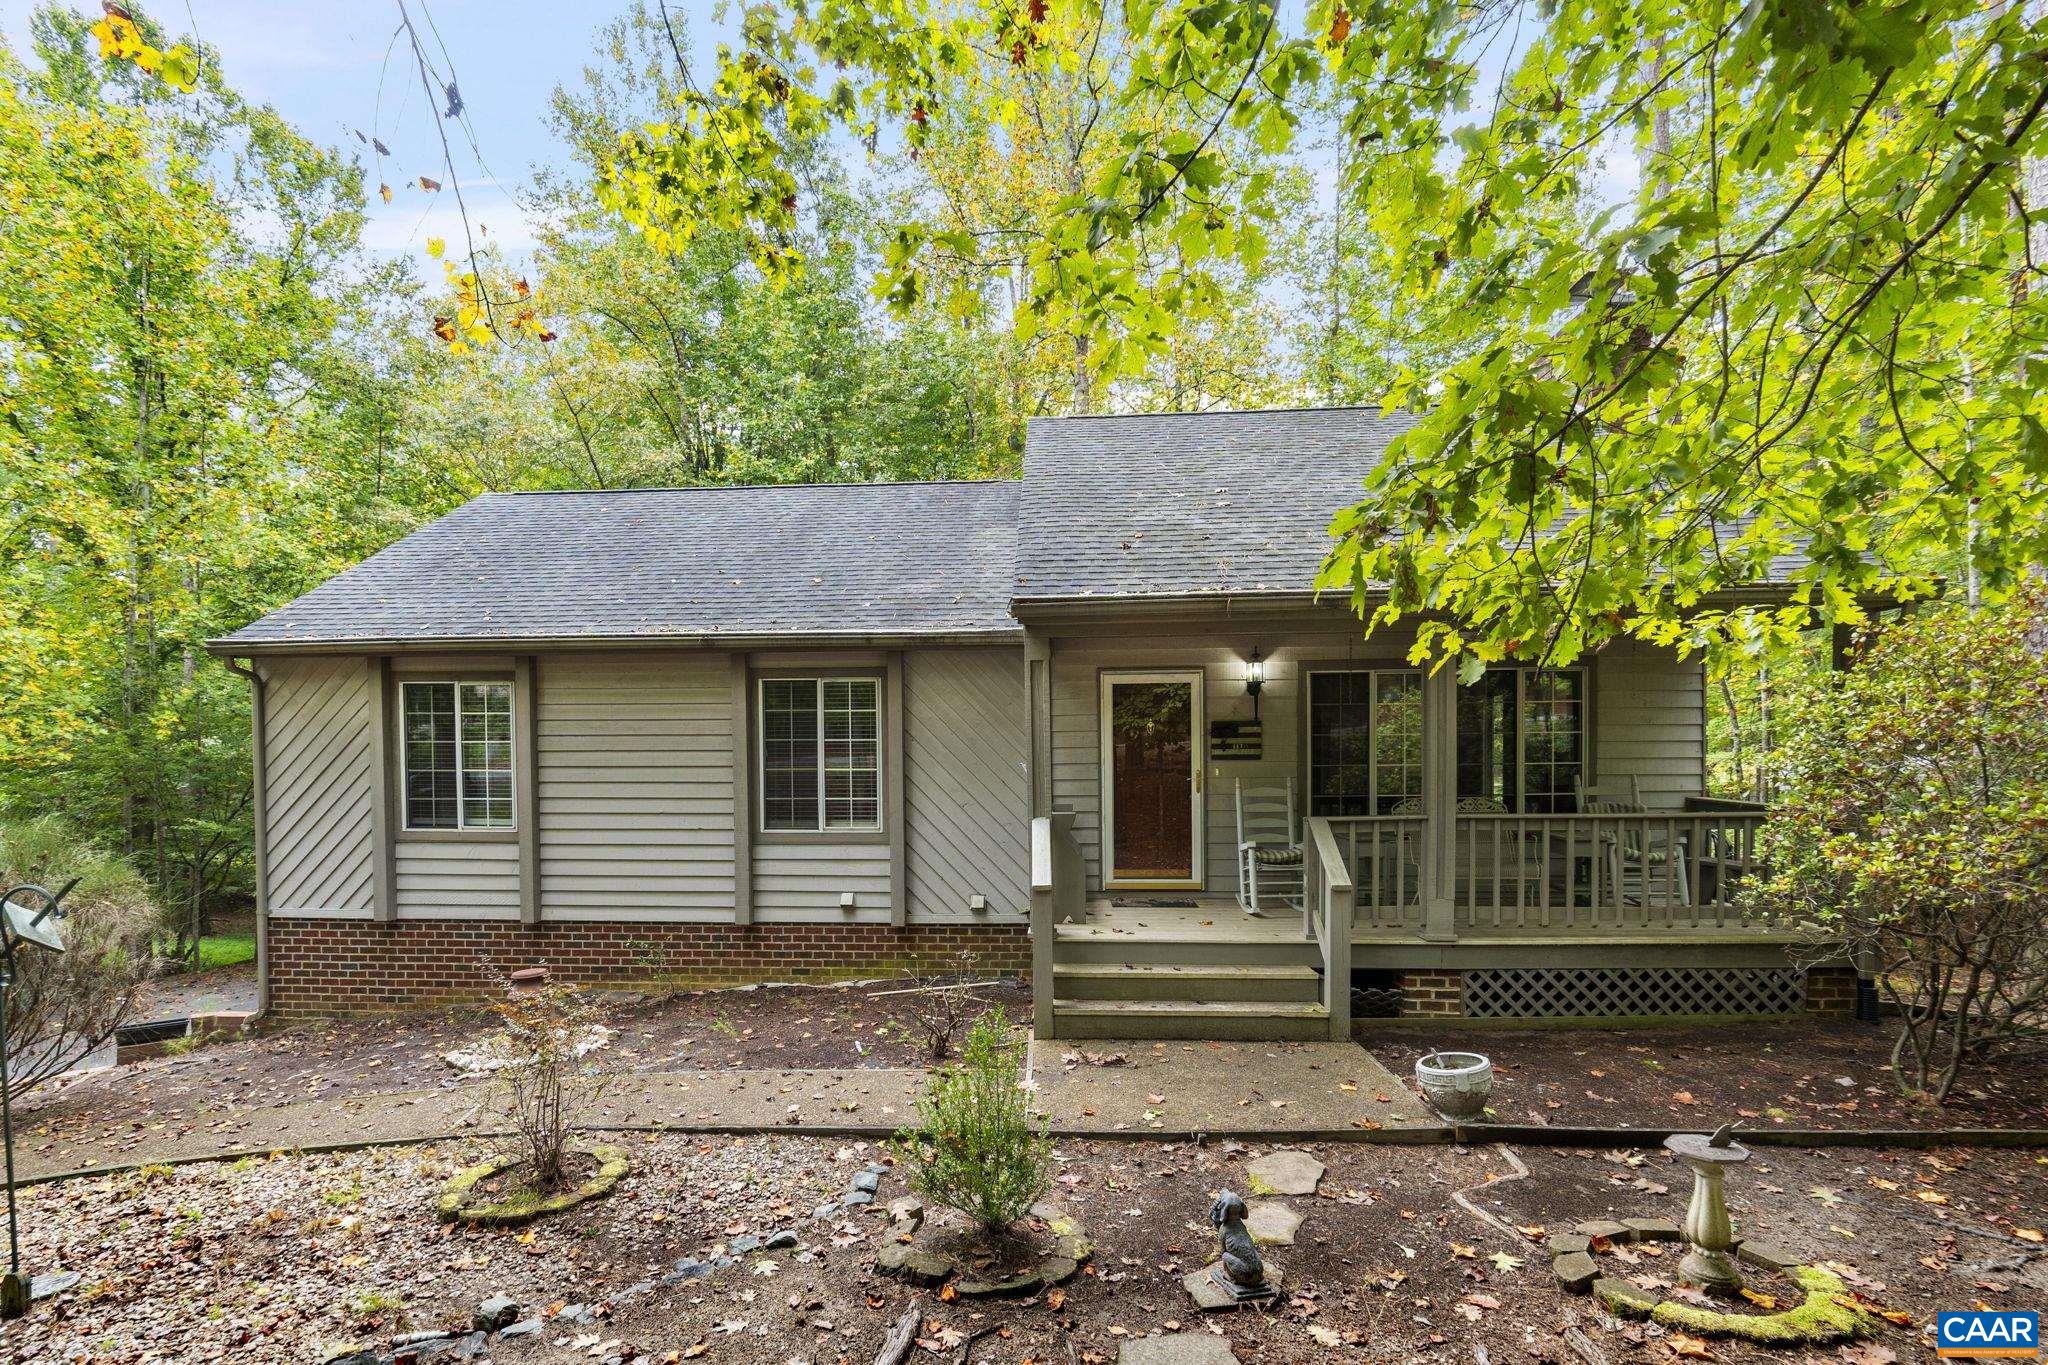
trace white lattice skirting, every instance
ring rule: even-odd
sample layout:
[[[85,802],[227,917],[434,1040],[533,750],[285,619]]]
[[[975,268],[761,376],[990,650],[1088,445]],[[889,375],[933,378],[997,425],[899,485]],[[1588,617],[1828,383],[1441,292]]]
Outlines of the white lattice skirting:
[[[1777,1015],[1801,1012],[1806,1000],[1803,968],[1714,968],[1662,967],[1658,968],[1554,968],[1466,969],[1462,974],[1464,1015],[1481,1018],[1579,1018],[1677,1016]]]

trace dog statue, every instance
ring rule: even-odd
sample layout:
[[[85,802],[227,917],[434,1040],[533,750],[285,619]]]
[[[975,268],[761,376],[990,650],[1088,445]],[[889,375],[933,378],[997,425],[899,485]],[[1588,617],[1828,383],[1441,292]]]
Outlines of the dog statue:
[[[1219,1229],[1220,1256],[1212,1276],[1218,1284],[1240,1299],[1264,1296],[1273,1292],[1267,1281],[1263,1259],[1244,1221],[1248,1211],[1244,1201],[1235,1193],[1226,1189],[1219,1194],[1210,1211],[1210,1223]]]

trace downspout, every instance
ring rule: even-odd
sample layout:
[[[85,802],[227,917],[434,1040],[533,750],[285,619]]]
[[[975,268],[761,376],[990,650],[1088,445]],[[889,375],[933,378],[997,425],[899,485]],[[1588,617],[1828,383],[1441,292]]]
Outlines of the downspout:
[[[252,815],[256,958],[258,985],[257,1013],[260,1017],[268,1013],[270,1002],[267,869],[268,865],[266,737],[267,726],[266,683],[259,671],[232,658],[224,658],[223,663],[231,671],[248,679],[251,686],[252,710],[253,790]]]

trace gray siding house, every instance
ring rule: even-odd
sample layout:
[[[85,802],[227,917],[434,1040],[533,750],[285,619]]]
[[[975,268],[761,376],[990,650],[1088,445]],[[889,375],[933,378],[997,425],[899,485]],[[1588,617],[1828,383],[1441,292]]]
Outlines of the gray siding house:
[[[1523,1017],[1782,1014],[1843,1004],[1842,970],[1801,966],[1786,927],[1747,919],[1735,902],[1763,811],[1705,796],[1705,694],[1700,662],[1622,642],[1569,669],[1496,669],[1470,688],[1407,664],[1408,636],[1376,633],[1311,591],[1329,520],[1405,423],[1370,410],[1339,409],[1034,421],[1021,481],[484,495],[211,647],[251,673],[256,699],[262,978],[267,1008],[288,1012],[376,1010],[476,994],[496,970],[549,962],[584,980],[722,982],[976,963],[1032,971],[1041,1036],[1346,1036],[1358,1012]]]

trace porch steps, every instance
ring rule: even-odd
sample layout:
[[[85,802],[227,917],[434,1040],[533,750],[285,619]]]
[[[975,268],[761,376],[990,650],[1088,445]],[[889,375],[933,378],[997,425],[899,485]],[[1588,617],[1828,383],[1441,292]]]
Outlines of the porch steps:
[[[1058,1037],[1125,1039],[1312,1039],[1326,1037],[1328,1025],[1316,946],[1302,938],[1298,919],[1246,917],[1230,903],[1202,903],[1186,906],[1125,906],[1097,902],[1085,920],[1054,925],[1052,974],[1053,1014]]]
[[[1055,1000],[1069,1003],[1099,1001],[1212,1001],[1316,1003],[1321,997],[1320,976],[1308,966],[1214,966],[1171,964],[1117,964],[1068,962],[1054,964]]]
[[[1065,1037],[1118,1039],[1213,1040],[1318,1039],[1326,1037],[1328,1014],[1320,1003],[1284,1003],[1268,1001],[1152,1001],[1076,1000],[1055,998],[1054,1009]]]
[[[1315,946],[1294,936],[1269,933],[1222,933],[1192,937],[1168,927],[1152,929],[1109,928],[1093,923],[1056,925],[1055,959],[1057,964],[1160,965],[1200,966],[1217,968],[1306,966],[1317,960]]]

